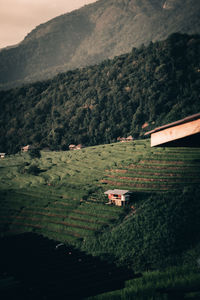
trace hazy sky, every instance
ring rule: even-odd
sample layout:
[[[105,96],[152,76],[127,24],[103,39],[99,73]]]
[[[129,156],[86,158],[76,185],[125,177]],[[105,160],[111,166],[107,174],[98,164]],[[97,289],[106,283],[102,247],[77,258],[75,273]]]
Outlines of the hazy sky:
[[[81,7],[87,4],[92,3],[98,0],[0,0],[0,48],[15,44],[23,40],[24,37],[33,29],[38,25],[47,21],[57,16]]]

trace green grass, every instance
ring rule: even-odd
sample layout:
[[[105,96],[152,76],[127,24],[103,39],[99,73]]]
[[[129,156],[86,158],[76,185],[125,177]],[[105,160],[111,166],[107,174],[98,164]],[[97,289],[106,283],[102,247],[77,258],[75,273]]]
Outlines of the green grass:
[[[103,294],[88,298],[88,300],[114,300],[118,299],[125,300],[129,299],[146,300],[159,300],[176,299],[180,298],[174,298],[172,293],[172,298],[168,298],[165,291],[170,289],[172,292],[175,291],[184,292],[187,287],[187,292],[184,293],[187,298],[183,299],[193,299],[192,296],[196,297],[197,293],[193,293],[193,296],[191,291],[198,289],[200,280],[200,274],[197,268],[192,269],[187,266],[183,266],[181,267],[172,267],[164,271],[160,272],[161,271],[145,272],[143,273],[141,278],[130,280],[125,282],[125,286],[123,289]],[[198,291],[198,297],[200,294]]]
[[[133,142],[111,144],[85,148],[79,151],[51,152],[43,152],[40,159],[31,160],[28,154],[22,154],[10,155],[0,161],[0,231],[2,236],[25,232],[34,232],[56,240],[74,245],[80,248],[82,244],[104,232],[112,231],[120,224],[127,221],[130,216],[130,210],[104,204],[108,201],[103,192],[110,188],[121,188],[133,190],[136,203],[144,193],[176,191],[187,185],[199,183],[200,173],[200,149],[186,148],[150,148],[148,139]],[[195,287],[200,280],[199,272],[195,268],[178,267],[168,269],[162,272],[157,271],[143,273],[142,278],[126,281],[124,289],[97,296],[89,299],[119,299],[166,300],[166,294],[157,291],[161,288],[181,288],[186,286]],[[35,163],[41,171],[37,176],[26,173],[26,169]],[[109,180],[110,184],[103,184],[102,179]],[[191,299],[192,295],[196,294],[187,293],[187,299]],[[129,177],[123,179],[119,177]]]
[[[187,184],[199,183],[200,150],[191,148],[150,148],[148,139],[125,143],[117,143],[85,148],[79,151],[41,152],[41,159],[31,159],[26,152],[8,156],[0,161],[0,201],[1,208],[0,219],[3,223],[4,215],[12,224],[13,229],[15,220],[19,226],[19,217],[25,224],[31,215],[44,229],[45,234],[48,230],[47,224],[51,224],[51,229],[59,227],[64,230],[68,227],[72,232],[76,231],[74,225],[80,226],[91,227],[98,232],[106,225],[110,226],[125,216],[125,211],[120,208],[105,205],[107,199],[102,192],[109,188],[123,188],[138,192],[144,192],[176,190]],[[37,165],[41,172],[37,176],[29,174],[25,171],[32,165]],[[77,232],[84,238],[84,229],[77,228]],[[5,227],[9,232],[12,227],[8,221]],[[109,180],[109,184],[103,184],[102,179]],[[66,225],[64,229],[63,221],[74,226]],[[36,225],[33,221],[29,224]],[[37,229],[33,225],[33,231]],[[52,236],[49,230],[48,236]]]

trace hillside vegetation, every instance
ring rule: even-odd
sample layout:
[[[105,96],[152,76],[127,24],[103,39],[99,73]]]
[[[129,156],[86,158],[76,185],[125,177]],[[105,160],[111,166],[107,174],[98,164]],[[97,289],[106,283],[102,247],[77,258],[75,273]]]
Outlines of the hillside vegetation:
[[[199,0],[101,0],[75,11],[60,16],[36,27],[33,31],[29,33],[23,41],[16,46],[9,49],[2,49],[0,52],[0,88],[3,89],[20,85],[25,82],[30,82],[50,78],[61,72],[98,63],[108,58],[112,58],[118,55],[131,51],[132,47],[137,47],[143,44],[147,45],[151,41],[155,41],[165,39],[174,32],[178,32],[192,34],[200,34],[200,5]]]
[[[200,183],[200,149],[150,149],[149,140],[143,141],[96,146],[77,151],[55,152],[43,152],[40,159],[31,159],[28,153],[24,153],[10,156],[0,161],[1,169],[1,228],[3,233],[33,231],[61,241],[68,242],[98,254],[109,252],[123,263],[128,263],[139,269],[155,267],[166,263],[163,257],[166,255],[166,260],[173,254],[174,248],[180,253],[180,249],[184,249],[179,239],[185,238],[188,231],[188,246],[185,241],[185,247],[189,248],[190,243],[197,242],[198,225],[192,234],[189,226],[191,214],[193,215],[191,226],[192,230],[198,220],[199,208],[198,210],[199,201],[194,189],[192,193],[185,189],[186,186],[198,187]],[[118,207],[104,205],[108,201],[102,192],[113,187],[127,188],[135,193],[133,199],[134,210],[127,211]],[[138,244],[138,240],[147,236],[146,245]],[[150,242],[152,229],[155,233],[155,243]],[[140,256],[148,257],[151,262],[141,262]],[[107,242],[100,246],[92,243],[99,243],[108,238]],[[167,240],[164,250],[160,239]],[[137,252],[137,247],[145,246],[143,250]],[[163,250],[158,255],[159,249],[157,242]],[[159,237],[159,233],[162,227],[162,235]],[[149,255],[145,256],[145,251],[149,251]],[[183,225],[188,227],[185,232]],[[33,167],[37,167],[37,174]],[[134,248],[134,251],[130,251],[130,247]],[[116,249],[114,244],[119,244]],[[183,236],[179,235],[181,230]],[[115,229],[110,230],[114,225]],[[113,174],[110,179],[109,174]]]
[[[93,145],[114,142],[120,136],[126,136],[130,134],[135,138],[143,136],[144,132],[142,126],[146,121],[149,125],[146,130],[177,120],[200,111],[199,91],[200,79],[200,37],[177,34],[173,34],[165,41],[152,43],[147,47],[135,48],[128,54],[116,57],[112,60],[107,60],[98,65],[76,70],[61,74],[51,80],[37,83],[14,89],[0,92],[0,102],[1,106],[0,117],[0,152],[16,153],[23,145],[32,144],[40,148],[49,147],[54,150],[66,150],[70,144],[78,144]]]
[[[0,160],[0,221],[1,237],[29,232],[72,245],[92,255],[127,268],[136,272],[142,272],[142,278],[128,280],[121,290],[98,296],[97,299],[133,299],[137,297],[141,299],[166,299],[165,288],[173,288],[183,292],[187,286],[186,292],[198,291],[199,276],[198,263],[199,256],[200,220],[199,194],[200,190],[200,150],[196,148],[150,148],[150,140],[139,140],[132,142],[110,144],[90,147],[75,151],[41,152],[41,158],[31,158],[28,153],[15,154]],[[129,207],[124,208],[106,205],[107,201],[103,191],[112,188],[127,188],[133,192],[132,202]],[[17,284],[12,278],[7,278],[10,289]],[[0,277],[0,290],[3,283]],[[27,282],[28,286],[32,285],[31,281]],[[45,288],[44,293],[50,292]],[[63,289],[63,294],[68,292]]]

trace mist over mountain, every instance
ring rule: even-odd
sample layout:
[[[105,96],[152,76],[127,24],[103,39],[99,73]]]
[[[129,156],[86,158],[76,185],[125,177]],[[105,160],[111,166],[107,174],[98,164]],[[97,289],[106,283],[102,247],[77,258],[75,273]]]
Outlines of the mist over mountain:
[[[143,44],[147,45],[151,41],[161,40],[167,38],[172,32],[179,32],[193,34],[200,32],[200,2],[195,0],[100,0],[95,3],[85,6],[82,8],[55,18],[37,27],[25,37],[24,41],[14,47],[6,48],[0,51],[0,88],[3,89],[20,85],[25,82],[31,82],[52,77],[57,73],[98,63],[107,58],[112,58],[118,55],[129,52],[133,47],[137,47]]]

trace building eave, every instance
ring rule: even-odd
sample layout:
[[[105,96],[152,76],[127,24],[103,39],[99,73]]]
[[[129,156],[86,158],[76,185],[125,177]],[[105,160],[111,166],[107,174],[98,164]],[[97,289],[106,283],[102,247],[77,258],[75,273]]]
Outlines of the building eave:
[[[185,118],[168,124],[158,127],[153,130],[147,132],[143,135],[148,135],[153,133],[158,132],[162,130],[167,129],[171,127],[173,127],[177,125],[179,125],[190,122],[190,121],[194,121],[195,120],[200,119],[200,113],[198,113],[193,115],[192,115]]]

